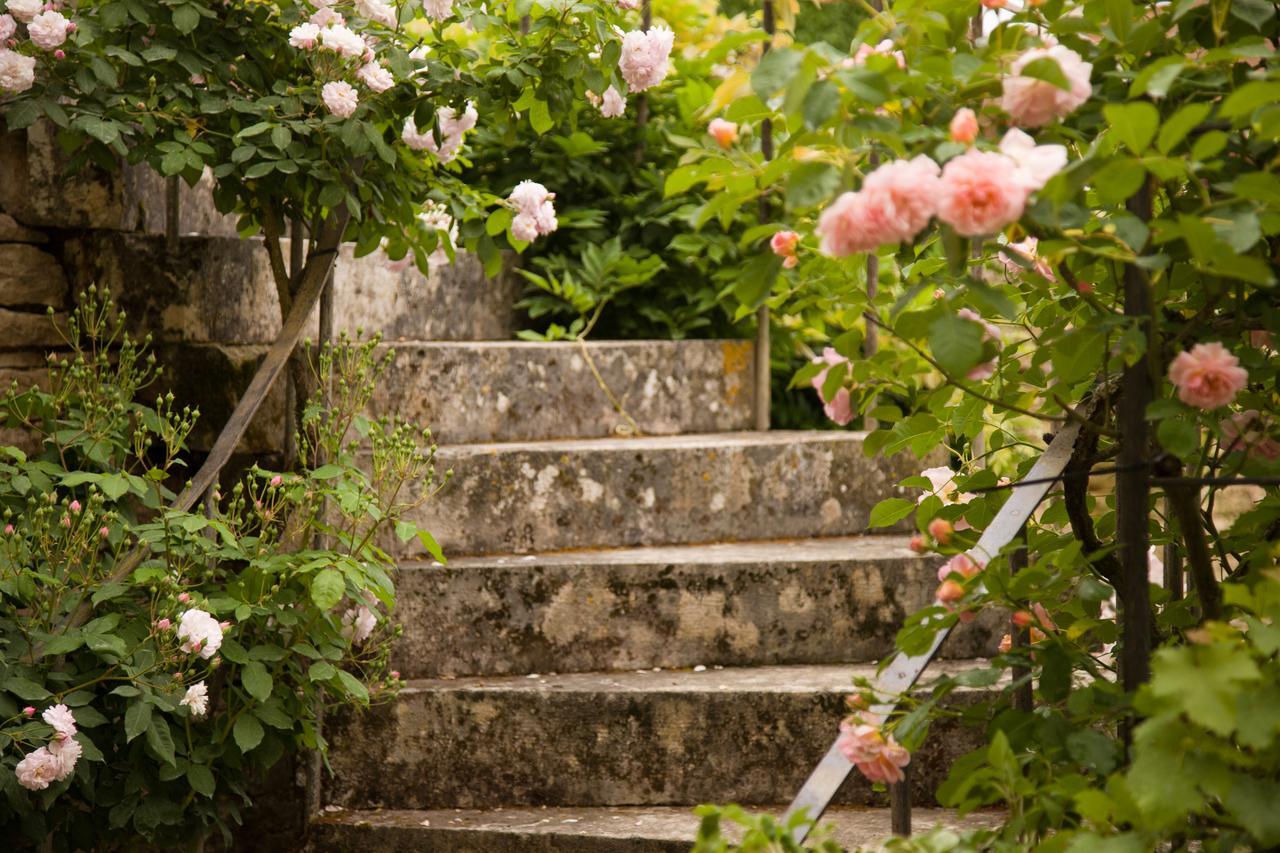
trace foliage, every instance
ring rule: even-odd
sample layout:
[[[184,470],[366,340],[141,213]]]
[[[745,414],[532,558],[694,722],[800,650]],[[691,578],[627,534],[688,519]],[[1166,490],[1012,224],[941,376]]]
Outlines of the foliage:
[[[779,221],[750,232],[735,292],[745,312],[763,303],[788,320],[800,347],[832,346],[836,362],[804,365],[792,382],[808,388],[824,369],[823,399],[847,392],[854,410],[879,422],[865,445],[870,454],[910,451],[937,468],[901,483],[924,496],[886,499],[872,513],[872,526],[915,524],[919,547],[949,558],[970,550],[1010,493],[1001,481],[1024,477],[1051,433],[1070,421],[1087,421],[1062,493],[1049,499],[1029,527],[1030,567],[1013,574],[1006,555],[985,555],[979,571],[951,576],[961,595],[912,615],[896,639],[899,650],[915,654],[929,647],[938,631],[991,606],[1016,612],[1025,638],[968,678],[983,682],[990,698],[966,717],[988,728],[988,746],[958,762],[939,796],[945,805],[1002,805],[1009,816],[996,830],[964,836],[977,849],[1120,849],[1274,847],[1273,820],[1250,799],[1275,801],[1274,723],[1263,721],[1242,740],[1236,698],[1277,689],[1268,623],[1280,510],[1273,488],[1241,515],[1215,513],[1230,481],[1244,477],[1271,485],[1280,474],[1276,270],[1280,212],[1276,43],[1280,25],[1271,6],[1243,0],[1144,6],[1113,0],[1055,1],[981,14],[983,34],[974,38],[975,3],[899,0],[863,22],[848,52],[823,43],[784,43],[726,79],[709,101],[708,111],[745,126],[773,121],[778,155],[767,164],[749,132],[731,149],[690,150],[666,181],[672,198],[692,187],[706,192],[702,220],[767,201]],[[1151,377],[1150,440],[1139,447],[1156,481],[1149,524],[1155,554],[1168,545],[1194,581],[1185,598],[1153,585],[1155,676],[1135,697],[1117,684],[1118,610],[1144,605],[1117,599],[1115,489],[1088,486],[1089,472],[1110,474],[1124,439],[1116,416],[1121,374],[1135,364]],[[1018,128],[1035,138],[1034,160],[1052,165],[1001,222],[971,229],[941,203],[950,164],[976,150],[1003,159],[988,184],[1003,193],[1025,180],[1026,161],[1009,155]],[[869,252],[839,248],[874,229],[904,228],[907,216],[866,180],[876,169],[923,155],[942,167],[937,200],[909,236],[888,238]],[[904,745],[916,747],[962,681],[944,676],[933,683],[929,701],[885,725]],[[799,231],[798,265],[785,269],[766,241],[782,228]],[[1125,287],[1150,298],[1150,317],[1125,315]],[[965,108],[974,110],[976,141],[948,127]],[[1035,711],[1016,711],[1011,698],[1027,682],[1035,687]],[[1065,50],[1091,65],[1084,98],[1073,97],[1080,71]],[[955,834],[895,844],[948,850]],[[880,338],[875,356],[861,357],[869,323]],[[1203,368],[1219,382],[1211,395],[1190,373]],[[1017,103],[1018,87],[1042,93],[1038,104]],[[1210,479],[1203,488],[1179,489],[1177,477]],[[1046,103],[1062,103],[1047,121],[1030,115]],[[1004,688],[996,679],[1016,667],[1027,671]],[[1126,755],[1122,733],[1132,726],[1135,747]]]
[[[380,702],[396,690],[398,676],[386,668],[392,630],[384,613],[394,607],[393,563],[379,546],[388,534],[419,538],[439,555],[431,536],[402,517],[425,497],[405,497],[404,483],[433,479],[432,453],[413,427],[361,415],[382,367],[373,356],[374,342],[338,344],[319,355],[320,387],[332,389],[311,401],[303,420],[299,470],[282,476],[254,467],[203,514],[165,508],[185,469],[184,441],[198,413],[175,409],[168,394],[149,407],[134,400],[158,373],[153,356],[124,332],[110,302],[90,293],[71,317],[71,354],[50,359],[50,390],[11,390],[1,401],[9,425],[36,434],[39,449],[29,455],[16,447],[0,447],[0,509],[5,526],[0,548],[0,821],[9,842],[34,846],[49,838],[55,849],[135,849],[141,838],[156,844],[185,843],[218,828],[225,839],[239,820],[253,776],[298,749],[326,749],[315,723],[324,707]],[[59,704],[73,713],[82,755],[70,777],[35,792],[20,787],[14,764],[51,741],[51,728],[34,713]],[[207,639],[200,648],[178,630],[188,612],[207,612],[221,642]],[[69,614],[88,597],[94,617],[80,628],[66,628]],[[207,713],[190,703],[198,684],[207,692]],[[136,555],[142,558],[118,581],[109,578]]]

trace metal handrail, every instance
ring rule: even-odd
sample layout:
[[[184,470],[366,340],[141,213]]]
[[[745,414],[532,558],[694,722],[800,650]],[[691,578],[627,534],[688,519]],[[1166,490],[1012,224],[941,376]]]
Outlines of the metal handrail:
[[[1072,456],[1082,425],[1074,420],[1063,427],[1020,483],[1013,486],[1013,493],[982,534],[977,544],[966,553],[975,562],[987,564],[1019,536],[1039,504],[1055,485]],[[840,750],[838,737],[812,772],[786,811],[784,820],[804,810],[813,823],[800,826],[796,831],[796,841],[803,841],[810,829],[827,809],[839,788],[854,767]],[[873,690],[879,702],[869,710],[884,720],[897,709],[901,697],[919,680],[953,630],[952,626],[938,631],[929,649],[916,656],[899,652],[877,679]],[[905,786],[894,786],[901,791],[894,799],[899,801],[906,795]],[[909,830],[909,814],[906,822]]]

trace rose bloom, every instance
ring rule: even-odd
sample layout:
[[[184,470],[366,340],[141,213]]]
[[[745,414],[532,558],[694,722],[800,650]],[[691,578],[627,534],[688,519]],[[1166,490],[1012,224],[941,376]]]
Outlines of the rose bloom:
[[[715,118],[709,123],[707,131],[722,149],[729,149],[738,138],[738,124],[719,118]]]
[[[1280,442],[1269,435],[1266,423],[1256,409],[1234,414],[1231,418],[1222,422],[1221,427],[1224,438],[1223,444],[1228,452],[1243,450],[1250,456],[1270,461],[1280,460]]]
[[[518,214],[513,220],[511,226],[512,236],[524,242],[531,242],[539,236],[536,219],[533,216],[525,214]]]
[[[42,0],[7,0],[6,11],[19,21],[26,23],[30,22],[41,12],[44,7]]]
[[[44,50],[54,50],[65,42],[70,26],[70,21],[57,11],[45,11],[35,17],[28,25],[28,34],[32,42]]]
[[[999,145],[1001,152],[1012,159],[1018,167],[1020,179],[1030,193],[1043,188],[1045,184],[1067,164],[1067,151],[1063,145],[1037,145],[1031,137],[1015,127],[1006,132]]]
[[[940,582],[946,582],[954,573],[965,579],[970,579],[978,575],[983,568],[966,554],[957,554],[939,568],[937,577]]]
[[[63,781],[71,776],[78,761],[82,754],[82,745],[72,737],[62,741],[52,741],[45,747],[57,762],[57,771],[55,777],[55,781]]]
[[[1037,251],[1038,247],[1038,239],[1032,236],[1027,236],[1024,240],[1008,244],[1001,248],[1001,260],[1007,274],[1013,276],[1020,276],[1027,270],[1013,260],[1015,256],[1022,259],[1025,263],[1030,265],[1033,271],[1049,281],[1055,280],[1055,276],[1052,268],[1046,260],[1039,258]]]
[[[371,635],[377,624],[376,616],[370,608],[364,605],[346,610],[342,618],[342,635],[355,644],[360,645]]]
[[[44,722],[54,728],[56,740],[64,740],[74,737],[77,731],[76,722],[73,714],[65,704],[57,704],[45,710],[41,715]]]
[[[1203,409],[1211,409],[1230,404],[1239,392],[1247,386],[1248,372],[1239,366],[1239,360],[1218,342],[1195,344],[1190,351],[1179,353],[1170,364],[1168,375],[1171,382],[1176,388],[1179,399],[1188,404]]]
[[[981,236],[995,233],[1022,216],[1027,198],[1027,189],[1018,172],[1017,164],[1006,155],[972,149],[948,162],[942,170],[937,209],[937,216],[962,236]]]
[[[858,47],[852,59],[854,65],[864,65],[868,58],[873,55],[888,56],[894,58],[899,68],[906,69],[905,55],[899,50],[894,50],[894,43],[889,39],[885,39],[874,46],[864,43]]]
[[[452,14],[453,0],[423,0],[423,10],[426,17],[432,20],[441,21],[449,18]]]
[[[624,34],[619,70],[631,91],[642,92],[659,84],[667,77],[669,57],[674,41],[674,33],[668,28],[659,26],[651,28],[648,32],[636,30]]]
[[[977,137],[979,127],[976,115],[971,108],[962,108],[955,113],[949,125],[949,134],[951,139],[956,142],[972,146]]]
[[[381,93],[393,87],[395,83],[394,77],[375,60],[362,66],[356,73],[356,77],[372,91],[376,93]]]
[[[322,48],[336,52],[347,58],[362,57],[366,50],[366,45],[362,38],[343,25],[337,25],[322,29],[320,36],[320,43]]]
[[[310,49],[314,48],[320,35],[320,27],[313,23],[305,22],[293,28],[290,32],[289,42],[292,47],[300,49]]]
[[[197,609],[192,609],[181,613],[177,634],[182,652],[190,654],[197,651],[203,659],[208,659],[214,656],[220,647],[223,639],[223,630],[218,621],[207,612]]]
[[[27,754],[15,767],[15,774],[20,785],[28,790],[37,791],[46,789],[52,782],[56,781],[62,770],[61,761],[43,746]]]
[[[11,14],[0,14],[0,43],[5,42],[16,33],[17,25]]]
[[[205,682],[198,682],[187,689],[179,704],[189,707],[192,717],[201,717],[207,713],[208,703],[208,690]]]
[[[321,95],[326,108],[333,114],[341,118],[350,117],[356,110],[358,106],[358,94],[352,86],[344,81],[333,81],[325,84],[322,88]]]
[[[599,106],[599,110],[602,117],[609,118],[620,117],[624,115],[626,107],[626,101],[614,86],[610,85],[606,90],[601,98]]]
[[[0,91],[17,94],[29,90],[34,84],[35,77],[34,72],[36,61],[34,57],[30,57],[7,49],[0,49]]]
[[[367,19],[389,27],[394,27],[396,23],[396,14],[393,8],[380,0],[356,0],[355,6],[358,14]]]
[[[870,781],[888,784],[901,782],[905,777],[901,769],[909,764],[910,754],[890,735],[886,738],[877,724],[855,716],[841,722],[838,744],[841,751]]]
[[[880,243],[909,242],[925,227],[935,211],[935,200],[938,194],[939,168],[933,160],[923,154],[909,160],[896,160],[885,164],[872,171],[865,179],[861,192],[867,195]]]
[[[866,196],[853,192],[844,192],[820,214],[816,232],[820,239],[819,248],[822,253],[831,257],[842,257],[875,250],[879,245],[878,235],[870,225],[871,214]]]
[[[335,26],[342,26],[346,23],[344,17],[339,13],[332,9],[326,6],[319,9],[309,17],[309,22],[321,28],[327,28]]]
[[[1088,100],[1092,93],[1090,81],[1092,65],[1083,61],[1079,54],[1061,44],[1046,48],[1035,48],[1022,53],[1011,66],[1011,74],[1003,79],[1000,105],[1010,116],[1015,124],[1027,127],[1038,127],[1048,124],[1073,112]],[[1059,65],[1069,85],[1069,90],[1064,90],[1051,83],[1031,77],[1020,76],[1020,72],[1030,63],[1043,58],[1052,59]]]

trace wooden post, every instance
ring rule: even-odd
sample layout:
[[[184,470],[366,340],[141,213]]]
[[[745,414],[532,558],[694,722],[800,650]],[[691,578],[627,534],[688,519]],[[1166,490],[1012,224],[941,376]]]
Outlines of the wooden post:
[[[282,468],[288,471],[296,463],[298,451],[297,438],[297,398],[295,382],[291,373],[286,370],[285,383],[285,407],[284,438]],[[293,219],[290,228],[290,275],[296,279],[300,275],[304,259],[304,228],[300,219]]]
[[[755,349],[755,428],[759,431],[768,431],[771,424],[771,357],[770,314],[767,301],[756,310],[757,327]],[[767,53],[771,47],[775,28],[773,0],[762,0],[763,28],[768,37],[763,46],[763,52]],[[774,153],[772,123],[768,117],[761,123],[761,152],[766,162],[772,159]],[[768,221],[770,215],[767,201],[763,196],[760,200],[760,219],[762,223]]]
[[[902,837],[910,837],[912,830],[911,765],[909,764],[903,768],[904,778],[901,782],[889,786],[891,815],[891,830],[893,834]]]
[[[1016,573],[1026,568],[1029,560],[1028,547],[1028,532],[1025,524],[1014,541],[1018,544],[1009,557],[1011,573]],[[1029,678],[1026,683],[1016,689],[1013,696],[1013,708],[1029,713],[1033,710],[1033,688]],[[1015,626],[1010,630],[1014,648],[1024,648],[1030,645],[1030,630]],[[1012,677],[1015,682],[1028,677],[1030,673],[1027,667],[1020,665],[1012,667]]]
[[[171,254],[176,253],[178,246],[180,211],[180,180],[176,175],[166,179],[166,196],[165,229],[166,250]]]

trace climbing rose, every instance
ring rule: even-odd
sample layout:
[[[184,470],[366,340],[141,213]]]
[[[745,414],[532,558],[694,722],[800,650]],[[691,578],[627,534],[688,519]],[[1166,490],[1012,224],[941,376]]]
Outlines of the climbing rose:
[[[449,18],[452,14],[452,10],[453,0],[423,0],[423,10],[426,17],[430,19],[439,21]]]
[[[12,93],[19,93],[24,92],[32,87],[35,79],[34,70],[36,62],[35,57],[29,57],[7,49],[0,49],[0,90]]]
[[[954,532],[954,527],[947,519],[936,518],[930,522],[927,529],[930,535],[941,545],[948,545]]]
[[[475,127],[479,114],[469,102],[462,116],[458,117],[454,109],[450,107],[443,107],[438,112],[438,119],[443,143],[437,144],[434,131],[419,132],[412,115],[406,119],[401,138],[412,150],[426,150],[434,154],[443,162],[449,162],[455,157],[461,146],[465,133]]]
[[[674,41],[674,33],[666,27],[652,27],[648,32],[636,30],[624,34],[619,70],[631,91],[641,92],[660,84],[667,75],[669,57]]]
[[[356,110],[358,106],[358,96],[356,90],[349,84],[344,81],[333,81],[325,84],[322,89],[322,98],[327,109],[333,114],[341,118],[350,117]]]
[[[1258,410],[1249,410],[1235,414],[1221,424],[1224,439],[1223,445],[1228,452],[1240,450],[1246,451],[1248,455],[1270,461],[1280,460],[1280,443],[1268,434],[1267,425]]]
[[[976,139],[979,128],[976,115],[971,108],[962,108],[956,112],[951,121],[949,127],[950,137],[953,141],[971,146]]]
[[[57,704],[45,710],[42,714],[42,719],[55,730],[54,738],[60,741],[74,737],[77,731],[76,722],[73,714],[65,704]]]
[[[1063,145],[1037,145],[1031,137],[1017,128],[1013,128],[1006,132],[999,145],[1001,152],[1013,160],[1017,166],[1019,179],[1026,188],[1028,193],[1042,189],[1046,183],[1067,164],[1067,151]]]
[[[393,27],[397,24],[395,10],[389,5],[379,0],[356,0],[356,10],[362,17],[389,27]]]
[[[372,91],[376,93],[381,93],[391,88],[395,83],[394,77],[375,60],[362,66],[356,73],[356,77]]]
[[[1027,189],[1019,174],[1016,162],[1006,155],[972,149],[948,162],[942,170],[937,207],[937,216],[962,236],[980,236],[994,233],[1020,218],[1025,208]]]
[[[626,106],[626,101],[614,86],[610,85],[606,90],[601,98],[599,108],[601,115],[606,118],[620,117],[624,115]]]
[[[855,715],[841,722],[838,744],[841,751],[870,781],[888,784],[902,781],[905,777],[902,768],[910,762],[909,752],[890,735],[886,738],[881,730],[875,717],[871,715],[861,716]]]
[[[55,777],[55,781],[62,781],[70,777],[74,771],[75,766],[82,753],[82,745],[72,737],[62,741],[52,741],[44,748],[57,760],[57,771]]]
[[[448,243],[456,246],[458,238],[458,227],[445,205],[428,199],[418,218],[426,227],[433,229],[447,236]],[[444,245],[446,239],[442,237],[436,249],[428,259],[431,264],[442,264],[448,262],[448,254]]]
[[[45,790],[56,779],[62,770],[61,763],[57,757],[50,753],[48,749],[42,746],[25,756],[15,767],[15,773],[19,784],[23,787],[33,791]]]
[[[880,243],[896,243],[910,241],[926,226],[933,215],[938,188],[939,167],[933,160],[923,154],[909,160],[896,160],[885,164],[872,171],[864,180],[862,191],[871,200],[871,208]]]
[[[310,49],[314,48],[320,36],[320,27],[313,23],[305,22],[291,29],[289,42],[292,47],[300,49]]]
[[[217,653],[223,638],[223,630],[218,621],[207,612],[197,609],[191,609],[181,614],[176,636],[181,642],[181,650],[188,654],[198,651],[202,658],[208,659]]]
[[[192,717],[204,716],[207,712],[208,704],[208,689],[204,681],[192,685],[187,689],[179,704],[189,707]]]
[[[536,219],[532,216],[520,214],[513,218],[511,227],[512,235],[518,240],[525,242],[531,242],[539,236],[538,233]]]
[[[337,26],[342,26],[346,23],[344,17],[333,9],[327,7],[323,7],[309,17],[309,22],[321,28],[327,28]]]
[[[512,223],[512,235],[525,242],[530,242],[538,236],[548,234],[556,230],[558,224],[552,200],[555,196],[539,183],[526,180],[517,185],[506,201],[517,211]]]
[[[789,269],[797,266],[796,248],[801,236],[796,232],[788,230],[775,232],[770,241],[770,247],[774,254],[784,258],[783,267]]]
[[[853,418],[850,391],[846,388],[841,386],[829,400],[825,397],[823,389],[831,367],[850,363],[832,347],[825,347],[821,358],[815,358],[813,363],[827,365],[812,379],[812,384],[824,406],[824,412],[829,419],[840,425],[847,425]]]
[[[708,134],[713,137],[722,149],[729,149],[738,138],[738,124],[719,118],[714,118],[708,125]]]
[[[65,42],[70,26],[70,21],[60,13],[56,11],[45,11],[35,17],[28,25],[28,34],[32,42],[44,50],[53,50]]]
[[[367,47],[363,39],[358,35],[343,25],[340,24],[322,29],[320,36],[320,43],[322,48],[336,52],[345,57],[363,57]]]
[[[954,481],[955,473],[944,465],[923,470],[920,475],[930,481],[931,488],[919,496],[917,503],[921,503],[931,495],[935,495],[944,503],[966,503],[977,496],[972,493],[958,493],[958,487]]]
[[[1083,61],[1079,54],[1061,44],[1046,48],[1034,48],[1023,53],[1013,62],[1010,75],[1003,78],[1000,105],[1010,116],[1015,124],[1027,127],[1038,127],[1048,124],[1073,112],[1088,100],[1092,92],[1090,81],[1092,65]],[[1033,61],[1048,58],[1056,62],[1070,86],[1066,91],[1051,83],[1033,77],[1021,76],[1021,71]]]
[[[43,0],[9,0],[6,4],[6,9],[15,18],[19,21],[26,23],[31,22],[41,11],[44,5]]]
[[[816,232],[820,239],[819,248],[822,253],[831,257],[842,257],[876,249],[880,242],[870,223],[871,219],[870,204],[866,196],[856,192],[844,192],[820,214]]]
[[[901,50],[895,50],[893,40],[885,39],[874,46],[865,43],[859,46],[853,57],[853,64],[858,65],[864,65],[867,59],[873,55],[891,56],[896,62],[899,68],[905,69],[906,65],[904,54]]]
[[[13,36],[16,31],[17,26],[13,17],[9,14],[0,14],[0,44]]]
[[[937,577],[940,582],[945,582],[952,574],[956,574],[966,579],[974,578],[981,570],[981,566],[973,561],[967,554],[957,554],[941,566],[938,571]]]
[[[364,605],[360,605],[356,608],[346,610],[342,618],[342,635],[356,644],[362,644],[372,633],[377,623],[376,617],[370,608]]]
[[[1218,342],[1202,344],[1196,344],[1190,351],[1179,353],[1172,361],[1169,368],[1169,379],[1177,389],[1179,399],[1189,405],[1208,410],[1231,403],[1239,392],[1247,386],[1248,372],[1239,366],[1239,360]]]

